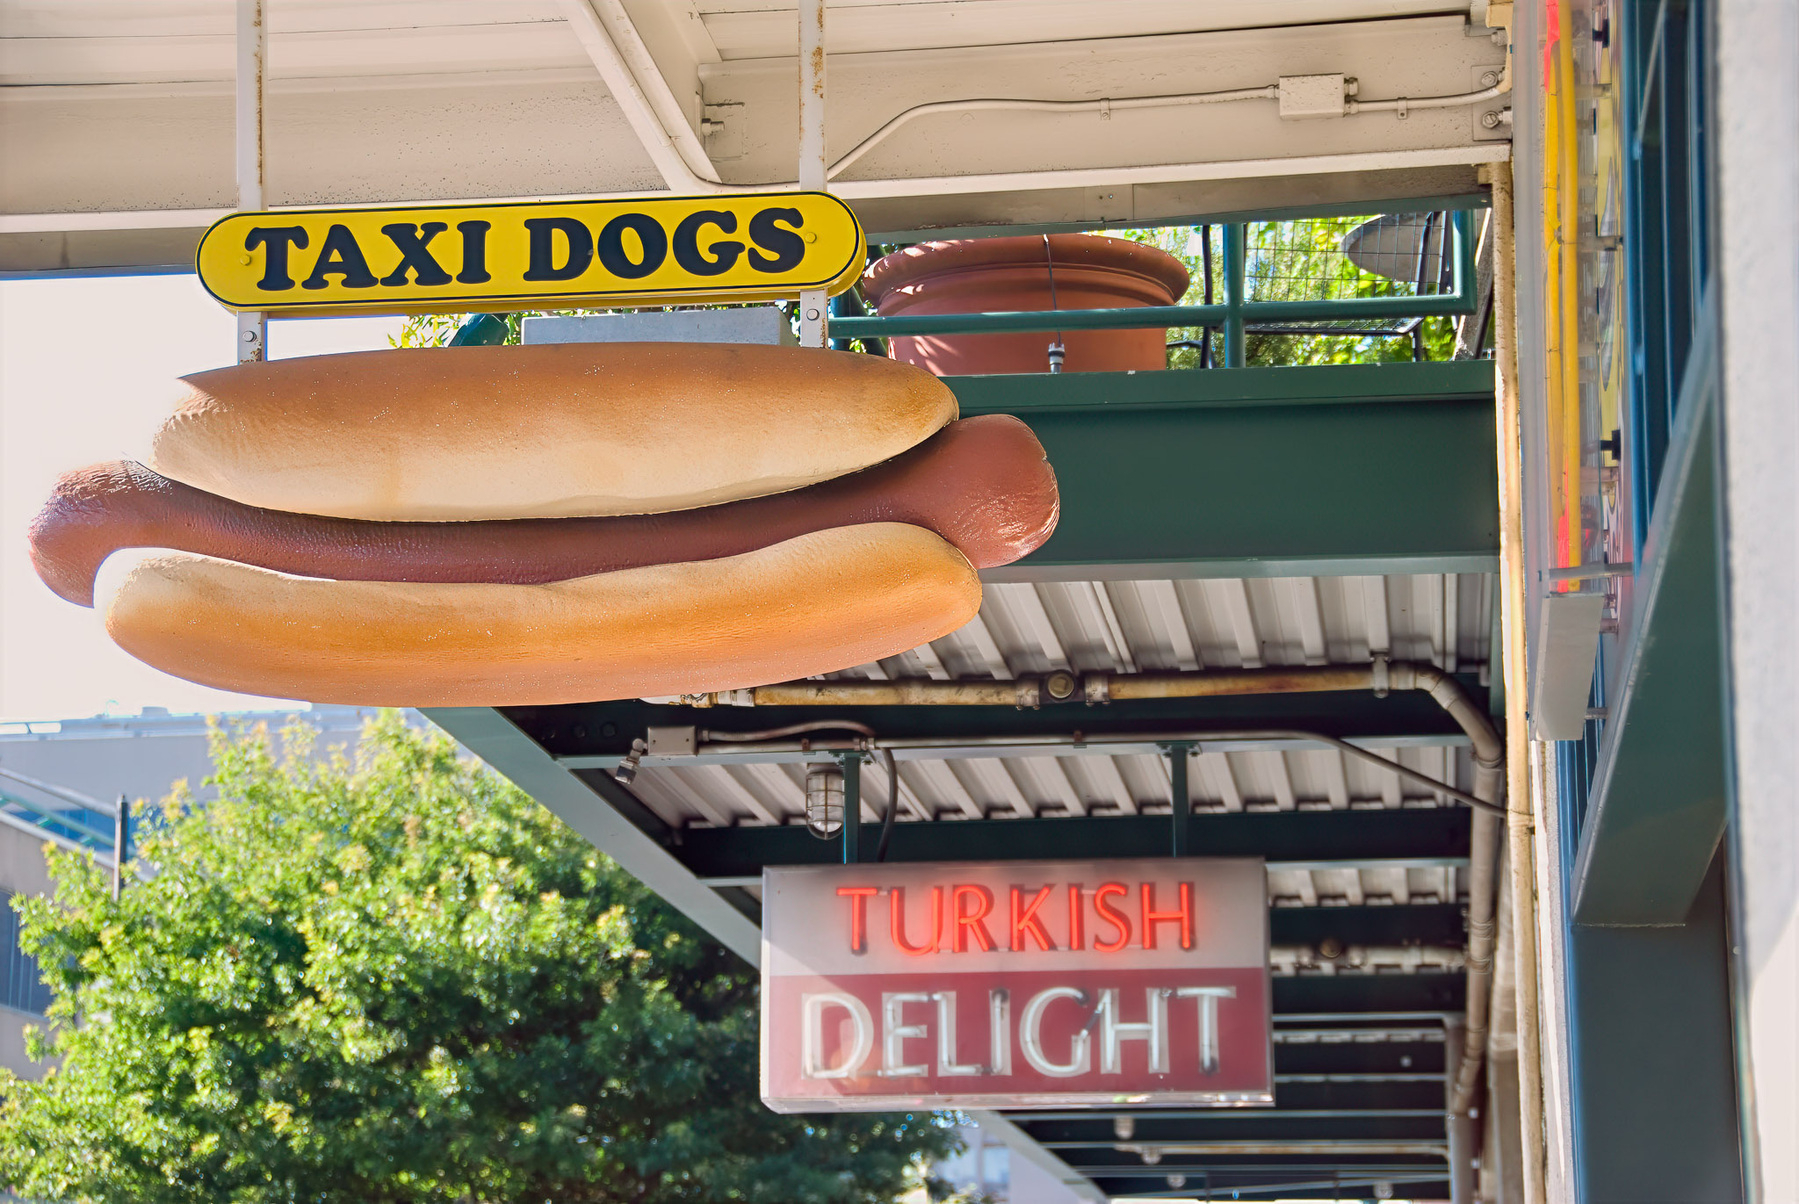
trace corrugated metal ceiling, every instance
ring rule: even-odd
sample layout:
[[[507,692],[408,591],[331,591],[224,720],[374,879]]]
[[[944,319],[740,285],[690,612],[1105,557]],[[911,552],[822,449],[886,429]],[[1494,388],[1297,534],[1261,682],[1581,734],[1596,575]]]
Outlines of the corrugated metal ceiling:
[[[1492,580],[1488,574],[1422,576],[1120,581],[989,584],[979,617],[960,630],[923,647],[833,677],[1003,678],[1061,668],[1115,673],[1363,662],[1376,652],[1484,677],[1492,620]],[[1167,759],[1146,751],[1103,755],[1090,749],[998,757],[901,750],[898,823],[951,822],[964,819],[1170,813],[1171,776]],[[1428,790],[1335,750],[1289,744],[1201,752],[1188,779],[1195,812],[1423,807],[1440,805]],[[646,759],[632,789],[669,826],[752,826],[803,823],[806,767],[796,755],[784,761],[719,764]],[[1330,869],[1270,865],[1271,906],[1344,906],[1452,902],[1460,897],[1459,870],[1449,865],[1372,864]],[[1466,789],[1472,782],[1468,749],[1459,736],[1382,741],[1379,754]],[[879,822],[889,787],[882,767],[864,770],[862,812],[865,822]]]

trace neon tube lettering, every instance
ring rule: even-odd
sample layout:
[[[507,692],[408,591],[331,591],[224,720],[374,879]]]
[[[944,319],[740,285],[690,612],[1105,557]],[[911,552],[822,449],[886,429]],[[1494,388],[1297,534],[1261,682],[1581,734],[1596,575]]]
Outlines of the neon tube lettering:
[[[802,1022],[802,1077],[816,1079],[852,1079],[873,1049],[873,1023],[867,1007],[853,995],[837,992],[802,993],[801,1000]],[[849,1051],[838,1066],[828,1067],[824,1064],[823,1041],[823,1014],[827,1007],[842,1008],[849,1013],[852,1031]]]
[[[945,1077],[979,1075],[983,1069],[979,1064],[961,1064],[956,1061],[958,1049],[956,1006],[956,992],[936,992],[933,997],[937,1005],[938,1034],[937,1075]]]
[[[1192,998],[1196,999],[1199,1047],[1199,1069],[1206,1074],[1216,1073],[1219,1065],[1218,1004],[1220,999],[1233,999],[1237,996],[1234,987],[1212,986],[1208,987],[1182,987],[1175,991],[1176,998]]]
[[[1123,1022],[1120,1017],[1119,992],[1115,989],[1101,990],[1098,1011],[1101,1035],[1101,1074],[1122,1074],[1121,1046],[1125,1040],[1144,1040],[1147,1044],[1149,1074],[1164,1074],[1169,1072],[1169,1047],[1167,1027],[1167,990],[1153,987],[1145,990],[1147,1019],[1141,1022]]]
[[[1010,991],[1004,988],[996,988],[989,991],[990,1037],[990,1073],[997,1076],[1012,1074],[1010,1019],[1009,1014]]]
[[[1131,925],[1128,917],[1105,902],[1110,897],[1125,897],[1128,893],[1126,887],[1118,882],[1104,883],[1094,891],[1094,909],[1099,918],[1113,927],[1118,933],[1116,940],[1108,942],[1094,941],[1094,950],[1102,952],[1119,952],[1128,944],[1131,936]]]
[[[941,946],[942,912],[942,888],[935,886],[931,888],[931,925],[929,942],[915,946],[908,942],[905,933],[905,917],[904,888],[896,886],[890,890],[890,932],[893,943],[906,954],[915,956],[938,952]]]
[[[1062,1063],[1050,1061],[1042,1048],[1040,1031],[1043,1015],[1049,1004],[1061,999],[1084,1000],[1085,992],[1073,987],[1053,987],[1038,993],[1029,1000],[1021,1016],[1020,1029],[1020,1044],[1028,1064],[1039,1073],[1049,1077],[1064,1078],[1087,1074],[1091,1068],[1090,1038],[1085,1028],[1077,1032],[1071,1040],[1069,1061]]]
[[[866,947],[866,900],[878,893],[876,887],[842,886],[836,889],[837,896],[851,899],[851,952],[862,953]]]
[[[959,953],[967,951],[969,932],[982,951],[994,951],[995,944],[983,921],[992,909],[994,901],[992,893],[987,887],[976,885],[957,885],[952,888],[952,905],[953,951]],[[964,900],[973,900],[979,909],[971,911],[964,907]]]
[[[1028,905],[1023,905],[1023,893],[1019,887],[1013,886],[1010,890],[1010,950],[1021,952],[1025,950],[1025,938],[1027,934],[1044,951],[1052,951],[1056,949],[1041,921],[1036,916],[1036,912],[1049,897],[1053,888],[1049,886],[1042,887]]]
[[[1187,950],[1193,947],[1192,891],[1190,882],[1178,883],[1179,906],[1175,911],[1157,912],[1154,908],[1154,883],[1144,882],[1141,886],[1141,920],[1143,949],[1152,950],[1156,948],[1155,925],[1165,923],[1177,923],[1181,948]]]
[[[879,1073],[885,1077],[910,1077],[923,1076],[930,1073],[925,1063],[904,1063],[904,1044],[906,1040],[928,1037],[928,1025],[907,1025],[903,1023],[904,1005],[911,1003],[930,1003],[932,998],[928,993],[882,993],[883,1042],[882,1068]]]

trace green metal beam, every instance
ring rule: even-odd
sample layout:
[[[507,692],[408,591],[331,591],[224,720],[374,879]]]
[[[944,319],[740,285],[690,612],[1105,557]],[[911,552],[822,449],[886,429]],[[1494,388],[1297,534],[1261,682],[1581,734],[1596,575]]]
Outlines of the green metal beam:
[[[1498,544],[1491,362],[1460,361],[1219,371],[1018,375],[945,378],[966,414],[1013,413],[1031,423],[1056,470],[1062,494],[1061,522],[1048,544],[1017,564],[983,574],[991,582],[1136,577],[1237,577],[1490,571],[1496,566]]]
[[[1187,846],[1192,856],[1262,856],[1272,862],[1332,865],[1369,861],[1439,865],[1464,862],[1469,846],[1470,815],[1464,808],[1283,812],[1240,812],[1197,814],[1190,819]],[[890,862],[1052,860],[1079,860],[1167,856],[1173,827],[1170,817],[1138,815],[987,820],[897,824],[892,832]],[[831,864],[843,859],[838,844],[816,839],[801,825],[686,829],[673,852],[701,880],[728,881],[758,878],[765,866]],[[879,833],[872,825],[861,832],[860,861],[872,861]]]
[[[1161,733],[1252,728],[1302,730],[1384,746],[1462,744],[1467,740],[1458,725],[1422,691],[1393,692],[1381,699],[1366,691],[1121,701],[1092,707],[1073,700],[1029,709],[1007,706],[846,706],[829,708],[828,717],[866,724],[885,738],[1037,737],[1082,732],[1089,736],[1124,737],[1136,732]],[[631,749],[633,740],[648,739],[649,727],[701,727],[722,732],[748,732],[826,717],[819,707],[779,706],[697,708],[629,700],[505,709],[506,717],[557,758],[572,760],[574,769],[612,768]],[[707,756],[700,763],[740,763],[754,753]],[[1474,692],[1478,678],[1462,673],[1456,678],[1465,690]]]
[[[1724,665],[1721,552],[1718,521],[1716,389],[1709,342],[1695,350],[1677,427],[1672,435],[1634,596],[1635,612],[1595,772],[1572,881],[1573,921],[1583,925],[1677,925],[1683,923],[1724,831],[1726,813]]]
[[[1676,927],[1572,927],[1569,940],[1569,1025],[1580,1191],[1577,1198],[1590,1204],[1734,1204],[1742,1198],[1726,908],[1721,854],[1686,912],[1686,923]]]

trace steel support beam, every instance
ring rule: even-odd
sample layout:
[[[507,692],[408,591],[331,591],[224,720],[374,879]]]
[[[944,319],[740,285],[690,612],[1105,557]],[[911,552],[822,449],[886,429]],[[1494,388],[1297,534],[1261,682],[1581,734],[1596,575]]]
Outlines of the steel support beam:
[[[1063,505],[1057,531],[1043,548],[1016,564],[982,574],[988,580],[1024,581],[1136,577],[1221,577],[1490,571],[1498,554],[1492,367],[1487,361],[1205,371],[946,377],[965,414],[1016,413],[1033,426],[1056,469]]]
[[[1573,927],[1570,937],[1570,1030],[1579,1198],[1587,1204],[1732,1204],[1743,1199],[1722,861],[1717,856],[1680,927]]]
[[[1436,866],[1465,863],[1469,843],[1470,813],[1461,809],[1198,813],[1189,820],[1188,849],[1193,856],[1265,856],[1270,862],[1299,863],[1320,868],[1371,861]],[[891,862],[1095,859],[1167,856],[1171,820],[1165,816],[1134,815],[952,821],[897,824],[893,830],[888,858]],[[816,840],[801,825],[686,829],[673,853],[699,879],[740,881],[759,877],[765,865],[835,864],[843,859],[838,844]],[[872,861],[879,834],[873,825],[861,831],[860,861]]]
[[[1694,349],[1634,592],[1635,612],[1592,784],[1571,886],[1573,921],[1581,925],[1682,925],[1723,834],[1726,814],[1723,593],[1718,527],[1714,340],[1707,338]]]
[[[1379,699],[1364,690],[1322,693],[1287,693],[1113,702],[1105,705],[1048,702],[1038,710],[1006,706],[849,706],[828,708],[774,706],[697,708],[654,704],[634,700],[558,706],[505,708],[508,719],[555,756],[579,768],[610,767],[630,751],[633,739],[646,738],[648,728],[696,726],[723,731],[753,731],[827,717],[864,723],[886,738],[923,738],[1041,736],[1079,732],[1107,736],[1187,730],[1298,729],[1349,740],[1401,744],[1465,744],[1466,737],[1457,723],[1422,691],[1397,691]],[[1457,677],[1470,694],[1479,687],[1473,675]],[[1147,751],[1154,751],[1153,739],[1146,737]],[[688,757],[681,764],[701,763]]]
[[[490,708],[434,708],[423,711],[426,717],[552,812],[651,889],[752,965],[760,965],[760,926],[712,888],[703,884],[658,840],[629,819],[594,787],[576,778],[500,712]]]

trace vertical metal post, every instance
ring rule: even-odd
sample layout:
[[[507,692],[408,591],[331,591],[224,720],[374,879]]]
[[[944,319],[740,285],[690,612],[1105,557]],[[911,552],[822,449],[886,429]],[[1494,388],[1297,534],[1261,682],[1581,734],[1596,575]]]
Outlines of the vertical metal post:
[[[862,757],[860,751],[841,755],[839,759],[843,772],[843,820],[841,828],[842,846],[842,860],[844,864],[856,864],[860,859],[860,784]]]
[[[1226,316],[1224,327],[1225,356],[1223,366],[1233,368],[1244,366],[1245,340],[1243,313],[1246,290],[1246,228],[1241,222],[1223,226],[1223,258]]]
[[[1214,303],[1213,263],[1210,225],[1203,225],[1198,228],[1201,236],[1203,285],[1203,303],[1209,306]],[[1210,368],[1216,366],[1212,351],[1213,335],[1212,327],[1204,325],[1201,329],[1202,345],[1200,355],[1200,368]]]
[[[1450,233],[1454,240],[1454,253],[1452,263],[1454,295],[1460,300],[1471,301],[1478,306],[1482,299],[1477,293],[1478,268],[1477,261],[1478,250],[1471,210],[1455,210],[1450,213]]]
[[[799,18],[799,149],[798,182],[803,191],[824,191],[827,185],[825,151],[825,0],[798,0]],[[800,345],[808,347],[825,348],[828,335],[828,313],[825,290],[802,290],[799,301]]]
[[[1171,855],[1178,858],[1188,856],[1191,807],[1189,783],[1189,759],[1194,749],[1190,743],[1174,742],[1167,746],[1170,763],[1171,789],[1171,814],[1172,834]]]
[[[1473,1158],[1476,1134],[1474,1118],[1468,1114],[1449,1111],[1446,1116],[1451,1204],[1475,1204]],[[1455,1084],[1458,1079],[1464,1041],[1464,1026],[1453,1023],[1445,1026],[1446,1106],[1455,1089]]]
[[[235,165],[239,209],[253,211],[264,208],[264,101],[267,39],[264,0],[236,0]],[[266,358],[266,314],[241,312],[238,316],[238,363],[261,361]]]
[[[112,877],[112,892],[115,902],[121,897],[125,862],[130,858],[130,800],[122,793],[118,799],[115,821],[114,844],[114,863]]]

